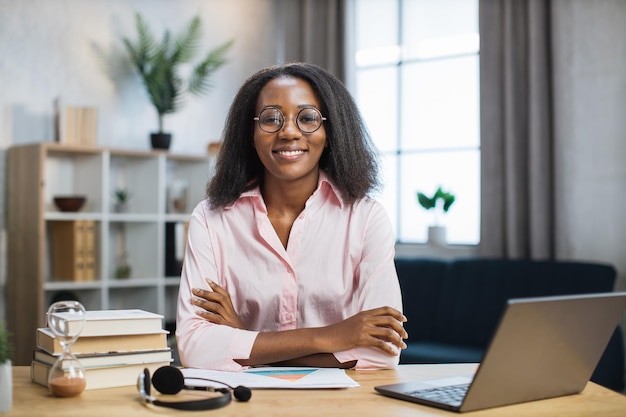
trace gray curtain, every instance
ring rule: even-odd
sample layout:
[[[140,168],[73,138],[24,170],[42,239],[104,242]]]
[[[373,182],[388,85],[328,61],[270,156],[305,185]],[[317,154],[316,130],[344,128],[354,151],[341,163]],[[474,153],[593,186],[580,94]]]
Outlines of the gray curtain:
[[[318,65],[326,69],[341,80],[345,80],[344,46],[345,30],[345,0],[275,0],[276,14],[278,18],[278,27],[279,49],[277,61],[281,63],[300,61]]]
[[[511,258],[548,259],[554,257],[554,211],[553,190],[554,186],[552,109],[551,98],[552,85],[551,74],[551,0],[479,0],[481,112],[481,241],[478,252],[483,256]]]

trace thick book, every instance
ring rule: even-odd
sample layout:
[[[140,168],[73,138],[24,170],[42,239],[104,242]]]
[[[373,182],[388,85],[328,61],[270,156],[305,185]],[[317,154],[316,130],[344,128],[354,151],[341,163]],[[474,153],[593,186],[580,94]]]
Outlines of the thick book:
[[[56,221],[50,222],[50,226],[52,276],[53,280],[66,281],[93,281],[96,275],[95,242],[95,222],[90,220],[77,220],[73,221]]]
[[[144,334],[118,335],[110,336],[79,337],[74,343],[71,348],[72,354],[88,354],[118,352],[126,352],[152,350],[161,350],[167,348],[167,336],[169,332],[165,330],[160,330],[159,332]],[[37,347],[51,354],[60,354],[63,350],[59,342],[49,328],[38,328],[36,332],[36,343]]]
[[[93,368],[102,367],[121,366],[159,362],[172,362],[172,357],[171,348],[158,350],[129,352],[117,352],[97,354],[77,354],[76,357],[84,368]],[[39,362],[52,365],[59,359],[60,355],[53,355],[43,350],[35,350],[33,354],[33,360]],[[61,367],[67,368],[68,364],[64,362]]]
[[[114,335],[144,334],[160,332],[163,328],[163,316],[139,309],[122,309],[118,310],[87,310],[85,316],[85,322],[79,337],[107,336]],[[66,320],[68,324],[69,334],[75,334],[80,323],[72,313],[56,313],[56,315],[62,319]]]
[[[170,365],[170,362],[159,362],[143,364],[136,364],[114,367],[90,368],[85,368],[86,390],[131,386],[136,384],[138,375],[142,372],[144,368],[148,368],[152,375],[159,367]],[[32,361],[30,371],[31,381],[44,386],[48,386],[48,375],[53,365],[46,364],[36,361]]]

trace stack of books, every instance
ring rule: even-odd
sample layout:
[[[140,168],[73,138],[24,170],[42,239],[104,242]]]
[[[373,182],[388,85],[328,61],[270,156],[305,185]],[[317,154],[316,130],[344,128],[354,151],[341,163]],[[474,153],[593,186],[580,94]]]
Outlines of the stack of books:
[[[96,276],[95,231],[96,226],[94,220],[77,220],[75,221],[55,221],[50,223],[50,230],[52,262],[52,276],[53,280],[65,281],[93,281]]]
[[[169,365],[172,361],[172,353],[167,344],[168,331],[164,330],[162,324],[163,316],[138,309],[129,310],[107,310],[87,311],[84,327],[79,337],[71,347],[71,351],[85,369],[86,390],[135,385],[140,372],[147,367],[152,374],[159,367]],[[64,351],[51,329],[46,327],[36,329],[37,350],[34,351],[31,366],[31,380],[36,383],[47,386],[48,374],[56,361]],[[68,319],[71,333],[73,322]]]

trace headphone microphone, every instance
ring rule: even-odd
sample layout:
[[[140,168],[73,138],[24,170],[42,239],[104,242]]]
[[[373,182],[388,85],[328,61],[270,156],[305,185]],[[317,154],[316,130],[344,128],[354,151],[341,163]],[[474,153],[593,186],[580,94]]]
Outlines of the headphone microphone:
[[[137,385],[138,391],[145,402],[155,405],[182,410],[207,410],[220,408],[229,404],[232,401],[231,392],[238,401],[245,402],[249,400],[252,394],[249,388],[242,386],[233,387],[223,382],[204,378],[190,378],[218,383],[228,388],[216,388],[210,387],[188,386],[184,384],[185,378],[181,371],[177,368],[173,366],[165,366],[156,370],[151,379],[150,372],[146,367],[138,376]],[[197,390],[218,392],[223,394],[218,397],[201,400],[177,402],[168,402],[158,400],[151,395],[151,384],[159,392],[163,394],[176,394],[182,390]]]

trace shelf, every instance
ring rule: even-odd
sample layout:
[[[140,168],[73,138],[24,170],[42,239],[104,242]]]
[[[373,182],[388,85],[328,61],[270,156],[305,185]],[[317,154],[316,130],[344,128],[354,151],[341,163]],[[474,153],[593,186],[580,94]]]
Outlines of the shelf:
[[[34,345],[35,329],[44,325],[43,319],[49,304],[60,296],[78,298],[88,310],[130,308],[140,308],[164,315],[167,322],[174,322],[180,277],[171,273],[180,267],[181,245],[172,253],[171,230],[168,225],[185,225],[194,207],[203,200],[211,169],[210,156],[177,155],[161,151],[144,151],[67,146],[51,143],[12,146],[7,153],[7,195],[14,196],[7,204],[8,243],[7,310],[16,313],[9,316],[8,324],[20,349],[16,353],[16,365],[29,365]],[[66,228],[58,222],[94,222],[93,274],[74,275],[72,281],[63,276],[52,276],[53,262],[60,263],[52,247],[52,231]],[[60,212],[53,202],[53,197],[59,195],[84,195],[87,199],[85,206],[78,212]],[[130,199],[121,212],[116,204],[115,191],[122,187],[130,193]],[[122,257],[131,267],[130,277],[116,278],[118,262]],[[177,245],[184,244],[186,238],[180,235],[180,226],[176,231]],[[63,245],[57,236],[55,243]]]
[[[108,281],[107,286],[111,289],[130,288],[153,287],[157,287],[162,285],[161,278],[130,278],[126,279],[112,279]]]

